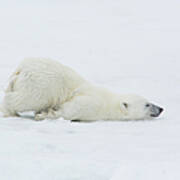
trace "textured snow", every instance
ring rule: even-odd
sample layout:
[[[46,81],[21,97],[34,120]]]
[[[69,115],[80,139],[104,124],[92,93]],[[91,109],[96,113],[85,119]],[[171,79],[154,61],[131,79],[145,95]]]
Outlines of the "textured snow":
[[[109,180],[148,180],[152,179],[179,180],[180,176],[179,168],[180,164],[180,123],[179,118],[180,96],[180,30],[179,11],[180,3],[176,0],[157,0],[145,1],[141,0],[111,1],[92,0],[78,1],[51,1],[34,0],[27,2],[14,0],[1,2],[0,11],[0,20],[1,24],[0,33],[0,103],[3,97],[3,90],[11,73],[24,57],[51,57],[62,63],[70,66],[91,81],[102,85],[120,93],[134,93],[144,96],[153,102],[164,107],[165,111],[160,118],[150,121],[106,122],[102,121],[91,123],[73,123],[60,119],[35,122],[30,115],[25,118],[4,118],[0,115],[0,179],[5,180]]]

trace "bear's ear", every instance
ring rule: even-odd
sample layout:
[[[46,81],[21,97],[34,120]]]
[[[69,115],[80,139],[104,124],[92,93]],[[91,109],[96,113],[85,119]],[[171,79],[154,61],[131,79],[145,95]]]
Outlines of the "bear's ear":
[[[123,103],[124,107],[127,108],[128,108],[128,103],[124,102]]]
[[[120,105],[120,109],[123,113],[127,113],[128,111],[128,106],[129,106],[127,102],[121,102]]]

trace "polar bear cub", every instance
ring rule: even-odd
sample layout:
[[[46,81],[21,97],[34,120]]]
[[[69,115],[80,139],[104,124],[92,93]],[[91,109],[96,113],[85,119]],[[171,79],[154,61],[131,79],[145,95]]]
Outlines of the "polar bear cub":
[[[6,117],[11,116],[18,116],[18,113],[32,111],[35,113],[35,118],[36,120],[62,118],[69,120],[81,120],[85,121],[104,120],[130,120],[147,119],[159,116],[163,110],[161,107],[156,106],[140,96],[134,95],[121,95],[110,91],[104,88],[95,86],[90,83],[81,77],[80,75],[70,68],[50,59],[40,58],[30,58],[24,60],[11,76],[8,86],[5,92],[5,96],[1,106],[1,110]]]

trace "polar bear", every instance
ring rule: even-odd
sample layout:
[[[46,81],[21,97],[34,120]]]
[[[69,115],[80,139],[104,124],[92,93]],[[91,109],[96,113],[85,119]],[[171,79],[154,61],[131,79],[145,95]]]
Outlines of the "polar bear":
[[[121,95],[110,91],[104,88],[96,86],[90,83],[69,67],[63,65],[53,60],[44,58],[28,58],[23,61],[11,76],[8,86],[6,90],[1,109],[5,117],[12,116],[17,116],[23,112],[33,111],[35,114],[35,120],[52,119],[56,119],[61,117],[68,120],[92,121],[101,120],[133,120],[148,119],[158,117],[164,109],[151,103],[142,97],[135,95]]]

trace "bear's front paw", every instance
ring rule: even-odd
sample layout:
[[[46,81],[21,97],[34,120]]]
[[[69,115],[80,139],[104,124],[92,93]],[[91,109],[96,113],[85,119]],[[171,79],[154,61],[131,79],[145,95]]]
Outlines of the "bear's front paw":
[[[56,119],[61,116],[59,115],[61,114],[60,111],[56,111],[53,109],[48,109],[48,111],[47,118],[50,119]]]
[[[44,120],[47,116],[47,113],[46,112],[42,112],[40,113],[36,113],[35,116],[35,120],[38,121]]]

